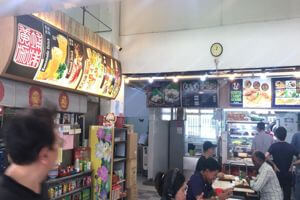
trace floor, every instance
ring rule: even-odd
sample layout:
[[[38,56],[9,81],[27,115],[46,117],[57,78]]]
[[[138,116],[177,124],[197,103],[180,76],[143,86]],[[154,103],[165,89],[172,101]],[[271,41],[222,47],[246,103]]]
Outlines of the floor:
[[[147,180],[146,177],[139,176],[137,177],[138,187],[138,200],[160,200],[160,198],[155,189],[154,186],[148,186],[143,184],[143,182]]]

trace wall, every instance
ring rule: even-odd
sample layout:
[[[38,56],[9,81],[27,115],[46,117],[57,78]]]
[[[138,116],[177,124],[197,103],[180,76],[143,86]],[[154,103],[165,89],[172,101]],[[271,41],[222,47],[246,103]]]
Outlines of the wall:
[[[149,1],[131,0],[123,0],[121,4],[121,44],[123,48],[121,58],[125,73],[141,73],[160,72],[189,71],[215,69],[215,64],[209,50],[212,43],[219,42],[224,46],[224,52],[220,59],[219,67],[224,69],[233,68],[256,67],[285,66],[299,65],[300,61],[298,54],[300,47],[296,45],[299,41],[300,21],[300,1],[294,0],[253,0],[249,1],[243,0],[191,0],[187,1],[177,0],[153,0]]]
[[[139,134],[146,134],[148,133],[149,121],[149,110],[146,105],[146,96],[144,92],[138,89],[133,88],[129,86],[125,87],[125,109],[126,123],[133,124],[135,132]]]

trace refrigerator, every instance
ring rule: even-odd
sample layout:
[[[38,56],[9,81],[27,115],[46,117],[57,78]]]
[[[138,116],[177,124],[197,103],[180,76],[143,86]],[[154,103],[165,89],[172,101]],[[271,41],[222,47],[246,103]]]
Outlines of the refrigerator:
[[[183,171],[183,158],[185,154],[184,132],[184,121],[182,120],[173,120],[169,122],[169,133],[168,138],[169,136],[168,153],[168,168],[170,169],[177,168],[182,171]]]

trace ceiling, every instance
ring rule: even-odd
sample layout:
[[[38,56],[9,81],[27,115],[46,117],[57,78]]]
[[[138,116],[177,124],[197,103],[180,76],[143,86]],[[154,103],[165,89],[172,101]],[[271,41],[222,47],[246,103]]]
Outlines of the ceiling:
[[[144,33],[163,32],[180,30],[193,29],[235,24],[267,21],[282,20],[300,17],[300,0],[215,0],[123,0],[121,3],[121,35],[130,35]]]
[[[10,16],[17,15],[30,14],[35,12],[46,11],[50,11],[57,10],[66,9],[83,6],[98,4],[104,2],[121,1],[119,0],[0,0],[0,17],[3,16]]]

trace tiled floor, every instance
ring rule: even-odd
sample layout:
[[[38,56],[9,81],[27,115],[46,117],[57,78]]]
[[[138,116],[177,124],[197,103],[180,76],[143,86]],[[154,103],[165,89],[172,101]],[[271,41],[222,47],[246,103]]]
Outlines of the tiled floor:
[[[160,198],[155,189],[154,186],[147,186],[142,183],[147,180],[145,177],[138,176],[137,180],[138,182],[138,200],[160,200]]]

